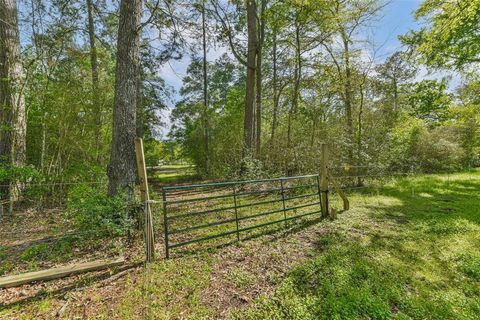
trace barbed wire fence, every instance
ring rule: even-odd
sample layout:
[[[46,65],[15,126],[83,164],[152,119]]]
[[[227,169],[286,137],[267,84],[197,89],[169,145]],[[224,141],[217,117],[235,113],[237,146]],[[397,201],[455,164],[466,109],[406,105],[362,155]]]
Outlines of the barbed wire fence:
[[[67,264],[77,263],[121,257],[130,258],[137,260],[143,252],[138,229],[137,215],[141,208],[139,201],[123,203],[121,207],[117,207],[122,213],[118,217],[122,219],[127,216],[128,220],[124,226],[120,220],[104,220],[95,213],[103,210],[108,211],[108,203],[99,203],[93,208],[90,216],[88,205],[80,213],[78,208],[69,206],[69,192],[78,187],[85,187],[93,194],[104,194],[106,199],[106,178],[98,181],[86,180],[41,182],[35,181],[21,182],[21,192],[17,198],[5,197],[0,202],[0,235],[0,276],[10,275],[50,268]],[[87,226],[89,217],[93,219],[91,227]],[[0,186],[12,188],[12,184],[4,184]]]
[[[67,195],[71,189],[80,186],[85,186],[106,194],[107,179],[76,181],[32,181],[22,182],[15,188],[22,188],[19,199],[9,198],[0,203],[0,208],[8,204],[8,215],[4,210],[0,210],[0,255],[7,255],[13,252],[20,264],[9,270],[0,268],[0,275],[13,271],[21,271],[22,266],[28,267],[29,257],[41,256],[47,261],[40,261],[39,266],[56,264],[103,254],[132,254],[129,248],[133,238],[146,241],[141,245],[137,246],[134,254],[138,257],[145,255],[145,273],[142,286],[142,296],[151,294],[152,272],[148,262],[153,261],[153,253],[162,251],[166,240],[163,236],[165,229],[165,221],[162,217],[162,210],[165,202],[160,195],[163,188],[157,185],[153,192],[148,192],[148,182],[146,176],[146,167],[143,162],[143,177],[140,171],[140,191],[143,197],[121,208],[127,212],[136,212],[136,227],[117,230],[110,225],[88,229],[77,228],[72,221],[76,213],[66,206]],[[379,194],[384,186],[394,180],[415,175],[415,170],[397,171],[381,165],[336,165],[325,167],[323,173],[312,175],[321,179],[322,174],[337,182],[335,186],[329,183],[325,191],[318,181],[318,192],[320,196],[320,207],[322,207],[322,192],[328,192],[334,199],[340,191],[349,193],[367,191],[370,195]],[[206,199],[207,211],[217,212],[217,209],[208,208],[211,199],[225,197],[222,193],[228,193],[228,197],[232,197],[229,183],[237,184],[239,181],[221,182],[224,189],[218,188],[215,195],[210,197],[200,190],[178,191],[171,189],[170,194],[178,199],[170,202],[184,202],[186,196],[197,202],[199,196]],[[72,246],[73,254],[68,255],[62,260],[54,255],[42,254],[38,249],[38,245],[62,243],[64,241],[77,241],[84,244],[89,243],[84,253],[82,248]],[[242,192],[252,194],[252,202],[257,195],[262,196],[264,186],[258,183],[256,187],[244,183]],[[40,202],[44,204],[53,203],[52,207],[57,209],[48,210],[48,206],[34,210],[30,204]],[[415,197],[417,191],[412,183],[411,196]],[[152,234],[148,231],[147,221],[151,222]],[[185,226],[184,230],[199,229],[198,227]],[[291,199],[303,198],[303,195],[294,195]],[[94,253],[88,251],[92,246],[97,248]],[[11,183],[7,185],[0,185],[0,188],[12,187]],[[289,177],[274,179],[263,179],[268,180],[289,179]],[[221,222],[214,222],[211,226],[218,226]],[[250,206],[246,204],[240,206],[234,205],[238,208]],[[150,209],[154,214],[148,219]],[[274,189],[283,194],[283,184],[281,190]],[[283,211],[274,210],[268,214]],[[108,245],[112,245],[114,250],[110,250]],[[105,241],[104,245],[95,243]],[[254,216],[261,216],[257,211]],[[290,209],[284,207],[283,212]],[[148,307],[143,311],[148,313]],[[145,318],[150,316],[144,313]],[[367,202],[367,197],[362,198]]]
[[[333,173],[332,178],[339,182],[341,186],[341,191],[349,194],[363,192],[367,192],[361,197],[365,205],[369,197],[376,196],[378,201],[381,192],[384,191],[385,187],[390,184],[398,183],[399,179],[412,178],[420,174],[414,168],[404,171],[398,171],[386,166],[376,165],[361,165],[355,166],[343,165],[341,166],[337,166],[329,167],[329,170]],[[415,184],[411,183],[409,186],[412,199],[418,191]],[[329,191],[333,197],[337,197],[337,190],[330,186]],[[448,181],[450,178],[450,170],[446,172]]]

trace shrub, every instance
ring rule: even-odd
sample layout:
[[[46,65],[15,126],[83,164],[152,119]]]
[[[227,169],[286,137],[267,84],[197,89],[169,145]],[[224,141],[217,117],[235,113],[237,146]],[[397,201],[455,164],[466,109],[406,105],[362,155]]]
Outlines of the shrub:
[[[124,233],[132,227],[133,221],[129,213],[129,208],[125,196],[121,195],[114,197],[109,197],[104,190],[85,185],[79,185],[70,190],[67,202],[68,213],[77,228],[83,231],[90,231],[97,234],[111,234],[116,235]]]
[[[448,134],[440,130],[435,130],[431,132],[426,132],[421,135],[420,140],[416,148],[417,157],[423,172],[439,172],[452,171],[460,168],[464,153],[460,145],[456,142],[448,139]]]
[[[253,158],[249,156],[247,156],[242,159],[241,165],[240,176],[236,179],[253,180],[265,178],[269,176],[264,167],[262,161]]]

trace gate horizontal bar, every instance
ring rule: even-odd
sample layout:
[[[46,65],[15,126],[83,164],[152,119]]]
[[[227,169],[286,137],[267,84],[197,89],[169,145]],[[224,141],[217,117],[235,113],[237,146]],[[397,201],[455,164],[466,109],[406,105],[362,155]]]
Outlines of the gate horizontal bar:
[[[235,206],[232,206],[228,207],[224,207],[213,209],[202,211],[195,212],[191,212],[184,214],[177,215],[171,216],[168,217],[168,220],[175,220],[175,219],[188,217],[195,216],[199,216],[207,214],[214,213],[218,212],[231,210],[235,209]]]
[[[214,196],[201,197],[188,199],[170,200],[165,201],[169,204],[187,203],[192,202],[197,202],[202,201],[219,199],[233,197],[233,193],[226,194]],[[259,190],[244,192],[240,192],[236,194],[238,196],[258,194],[268,193],[283,190],[280,188],[273,188],[271,189],[267,189]],[[317,187],[317,184],[307,184],[303,185],[298,185],[291,187],[284,188],[284,190],[293,190],[301,188],[308,188]]]
[[[318,196],[318,192],[313,193],[304,195],[300,195],[287,198],[285,198],[285,201],[290,200],[296,199],[305,198],[313,196]]]
[[[203,211],[193,212],[188,213],[179,215],[171,216],[168,217],[169,220],[175,220],[173,219],[188,217],[193,216],[197,216],[218,212],[232,210],[240,208],[256,206],[257,205],[268,204],[283,201],[280,199],[274,199],[276,200],[271,200],[258,202],[235,206],[225,207],[207,210]]]
[[[297,219],[303,217],[318,213],[322,212],[320,211],[322,210],[316,210],[318,211],[311,212],[286,218],[287,219],[275,220],[276,221],[261,224],[252,226],[250,227],[243,228],[239,230],[240,232],[244,231],[248,231],[253,229],[262,227],[274,224],[283,222]]]
[[[207,228],[209,227],[216,226],[224,224],[236,222],[236,219],[229,219],[227,220],[223,220],[212,223],[195,226],[190,227],[182,229],[174,230],[169,231],[169,234],[176,234],[190,231]]]
[[[260,217],[282,212],[289,211],[302,208],[311,206],[318,205],[321,203],[317,202],[315,203],[314,203],[298,206],[288,208],[284,209],[283,208],[281,209],[258,214],[241,217],[237,220],[241,221],[246,220],[253,218]]]
[[[208,200],[226,198],[232,197],[235,195],[232,193],[222,195],[214,196],[201,197],[188,199],[172,200],[167,201],[168,204],[186,203],[189,202],[201,201]],[[269,193],[267,192],[279,191],[282,189],[278,188],[271,188],[273,189],[254,190],[256,191],[246,192],[242,192],[235,194],[238,196],[256,194]]]
[[[168,246],[167,250],[171,248],[174,248],[209,240],[237,233],[237,229],[232,231],[230,231],[201,238],[191,240],[174,244]],[[310,212],[303,214],[290,217],[286,219],[277,220],[270,222],[257,225],[244,228],[238,230],[238,232],[248,231],[253,229],[271,225],[287,221],[293,220],[321,212],[321,209],[316,211]]]
[[[197,188],[213,187],[224,186],[235,185],[249,183],[257,183],[277,181],[284,180],[292,180],[296,179],[309,178],[318,176],[318,174],[309,175],[290,177],[284,177],[267,179],[249,180],[231,181],[214,183],[196,184],[176,186],[171,186],[163,187],[163,190],[167,191],[170,190],[188,189]]]
[[[282,209],[270,211],[253,215],[252,215],[241,217],[238,218],[239,221],[247,220],[253,218],[254,218],[271,215],[272,214],[284,212],[284,211],[283,207]]]
[[[168,248],[168,249],[183,246],[190,244],[213,239],[218,238],[223,236],[227,236],[232,234],[236,234],[237,232],[237,230],[232,230],[234,231],[230,231],[213,235],[202,238],[195,239],[187,241],[169,245]]]
[[[204,229],[210,227],[236,222],[236,219],[229,219],[207,224],[189,227],[187,228],[169,231],[169,234],[175,234],[182,233],[195,230]],[[282,209],[266,212],[258,214],[241,217],[238,218],[238,221],[241,221],[253,218],[265,216],[286,211],[289,211],[302,208],[321,204],[318,202],[312,203],[293,207]],[[314,194],[317,195],[319,194]]]
[[[202,197],[186,199],[174,200],[167,200],[166,203],[170,204],[185,203],[198,201],[202,201],[215,199],[219,199],[224,198],[233,197],[233,194],[229,194],[231,193],[228,194],[213,196]]]

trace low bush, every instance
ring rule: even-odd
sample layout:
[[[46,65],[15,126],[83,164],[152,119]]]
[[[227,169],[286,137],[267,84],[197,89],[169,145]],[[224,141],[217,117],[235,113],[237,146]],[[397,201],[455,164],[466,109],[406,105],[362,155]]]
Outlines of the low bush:
[[[67,202],[68,214],[78,229],[98,234],[107,234],[118,235],[123,234],[133,226],[133,220],[130,214],[130,208],[124,195],[120,195],[113,197],[109,197],[106,192],[97,188],[86,185],[78,185],[70,190]]]

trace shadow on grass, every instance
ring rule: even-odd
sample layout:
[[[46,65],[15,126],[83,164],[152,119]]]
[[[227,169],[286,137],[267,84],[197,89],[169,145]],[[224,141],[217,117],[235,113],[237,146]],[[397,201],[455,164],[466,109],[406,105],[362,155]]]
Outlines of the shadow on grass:
[[[241,233],[240,241],[238,241],[235,234],[226,237],[235,238],[234,240],[218,243],[220,241],[215,241],[205,242],[198,246],[193,248],[176,249],[170,250],[170,258],[178,258],[189,255],[199,254],[205,252],[213,252],[233,245],[237,245],[244,241],[250,241],[263,238],[262,244],[277,241],[278,239],[287,238],[293,234],[300,232],[322,221],[323,219],[319,217],[309,218],[310,219],[301,218],[294,223],[290,222],[285,226],[283,221],[273,225],[257,228],[245,235]]]
[[[410,181],[402,181],[396,186],[382,187],[381,196],[365,195],[367,201],[358,217],[350,215],[351,223],[345,221],[345,225],[337,225],[341,232],[331,232],[315,241],[315,247],[322,252],[308,262],[290,271],[287,278],[276,291],[274,296],[259,300],[255,305],[237,315],[237,319],[283,318],[288,319],[469,319],[478,318],[480,295],[480,254],[477,234],[480,222],[479,202],[480,194],[480,177],[475,181],[457,179],[453,181],[432,177]],[[413,197],[410,189],[413,185],[417,192]],[[352,198],[359,197],[360,193],[353,193]]]
[[[473,181],[467,181],[455,180],[450,182],[439,178],[422,178],[422,179],[411,181],[405,180],[399,182],[398,186],[387,186],[382,189],[382,195],[393,198],[400,201],[401,205],[379,204],[372,200],[372,204],[364,206],[369,209],[372,209],[371,214],[376,217],[380,217],[384,216],[385,218],[400,217],[400,223],[411,222],[426,222],[434,220],[439,220],[445,222],[451,221],[459,219],[464,219],[476,224],[480,224],[480,179]]]
[[[369,209],[369,216],[376,219],[390,221],[400,226],[421,221],[426,223],[431,222],[432,232],[439,231],[434,226],[440,223],[447,223],[456,219],[467,219],[475,223],[480,223],[480,214],[472,214],[472,210],[461,210],[462,206],[474,205],[475,197],[470,193],[475,190],[480,190],[480,180],[464,181],[455,180],[446,182],[445,177],[426,176],[417,178],[400,178],[394,186],[388,184],[380,188],[367,189],[363,191],[352,192],[351,195],[358,196],[364,196],[367,204],[359,206]],[[240,242],[265,237],[264,243],[268,243],[301,231],[319,222],[320,218],[302,219],[295,223],[289,222],[285,230],[282,221],[272,226],[262,227],[253,231],[249,231],[247,235],[241,235]],[[239,243],[236,238],[236,233],[219,239],[211,240],[181,248],[171,249],[171,256],[176,257],[195,254],[197,252],[210,252]],[[373,200],[378,189],[381,195],[395,199],[395,203],[380,203]],[[412,197],[412,188],[415,190]]]

